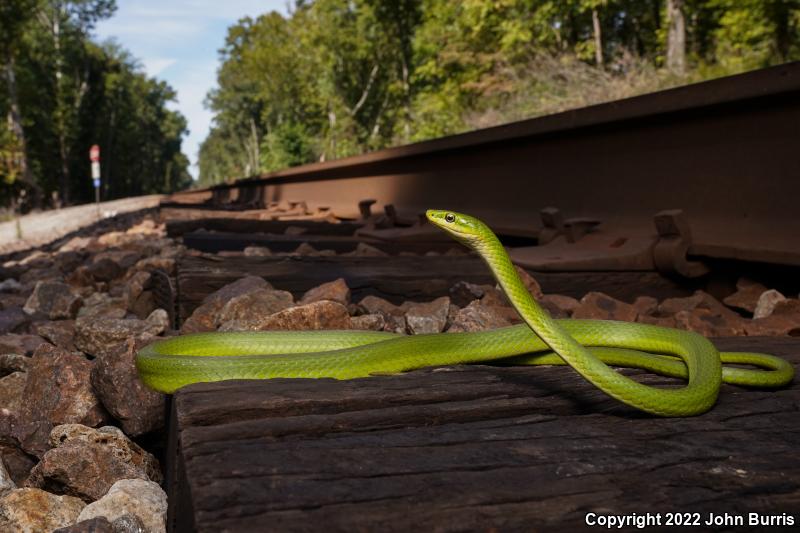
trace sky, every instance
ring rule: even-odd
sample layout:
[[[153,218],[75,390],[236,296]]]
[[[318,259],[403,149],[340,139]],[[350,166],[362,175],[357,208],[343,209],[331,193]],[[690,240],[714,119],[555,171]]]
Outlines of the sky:
[[[177,102],[169,107],[178,110],[187,118],[189,133],[183,142],[183,151],[192,162],[191,173],[197,178],[197,152],[211,125],[212,113],[204,107],[203,102],[209,90],[216,86],[216,72],[219,65],[218,50],[223,46],[228,27],[247,15],[253,17],[273,10],[287,14],[287,0],[117,0],[117,10],[112,18],[99,22],[93,34],[101,40],[114,39],[133,54],[140,62],[148,75],[168,82],[177,92]]]

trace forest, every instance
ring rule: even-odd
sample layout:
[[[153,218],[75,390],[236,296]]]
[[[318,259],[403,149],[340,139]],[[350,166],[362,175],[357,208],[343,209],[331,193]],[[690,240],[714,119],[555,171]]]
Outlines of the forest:
[[[187,157],[180,151],[187,124],[181,113],[166,108],[177,96],[166,83],[147,77],[143,69],[127,51],[112,42],[97,43],[90,34],[98,21],[112,16],[116,8],[115,0],[0,0],[0,111],[5,119],[0,125],[0,206],[11,204],[23,210],[81,203],[94,199],[94,188],[89,173],[89,149],[94,144],[102,145],[102,199],[108,199],[178,190],[191,185]]]
[[[324,161],[388,147],[476,129],[800,59],[800,0],[459,0],[297,0],[286,17],[274,12],[242,20],[230,28],[219,58],[218,87],[207,96],[207,104],[216,117],[199,153],[199,183],[206,185],[315,161]]]

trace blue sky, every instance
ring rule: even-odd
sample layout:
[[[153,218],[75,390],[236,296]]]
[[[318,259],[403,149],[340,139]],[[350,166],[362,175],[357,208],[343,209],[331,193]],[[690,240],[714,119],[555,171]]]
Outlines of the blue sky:
[[[101,40],[112,38],[129,50],[141,63],[148,75],[167,81],[177,92],[179,101],[171,106],[179,110],[188,120],[189,135],[184,138],[183,149],[192,162],[191,172],[197,178],[197,151],[211,124],[212,114],[202,106],[206,95],[216,84],[216,71],[218,67],[218,50],[223,46],[228,26],[246,16],[256,17],[260,14],[275,10],[285,14],[288,10],[286,0],[117,0],[118,9],[112,18],[98,23],[94,34]]]

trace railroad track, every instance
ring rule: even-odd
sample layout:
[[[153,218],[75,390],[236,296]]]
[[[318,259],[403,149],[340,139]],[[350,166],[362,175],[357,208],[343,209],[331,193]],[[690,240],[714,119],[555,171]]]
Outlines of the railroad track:
[[[732,336],[765,334],[715,306],[745,277],[795,296],[800,289],[800,220],[794,204],[800,195],[800,160],[795,156],[800,130],[800,62],[751,73],[337,161],[309,165],[173,196],[160,204],[168,235],[189,248],[158,298],[188,331],[217,328],[206,311],[246,278],[235,299],[255,290],[260,277],[302,303],[310,290],[340,277],[348,287],[348,313],[387,314],[384,329],[411,330],[409,301],[449,300],[448,324],[455,309],[467,307],[478,285],[491,294],[492,280],[478,258],[461,250],[418,216],[427,207],[444,207],[476,214],[496,228],[515,262],[536,277],[545,293],[580,299],[595,290],[618,300],[598,300],[597,312],[618,313],[603,306],[628,306],[635,317],[642,297],[686,303],[698,288],[707,293],[694,327],[707,327],[717,344],[733,351],[766,347],[798,363],[800,344],[794,338],[746,338]],[[331,529],[407,530],[423,523],[442,530],[494,526],[508,531],[578,529],[587,510],[719,513],[731,509],[740,514],[783,515],[797,504],[800,491],[788,444],[796,433],[797,385],[777,393],[742,391],[726,385],[719,406],[706,416],[678,422],[644,418],[604,398],[565,369],[470,368],[427,370],[360,381],[286,380],[192,385],[173,397],[166,470],[170,507],[169,525],[174,531],[257,530],[268,524],[276,529],[307,530],[324,523]],[[636,471],[659,471],[659,480],[642,482]],[[368,296],[384,300],[378,312],[363,303]],[[766,442],[769,450],[756,462],[751,452]],[[666,324],[672,317],[649,314],[650,323]],[[671,380],[644,378],[648,383],[670,385]],[[782,333],[800,333],[789,324]]]

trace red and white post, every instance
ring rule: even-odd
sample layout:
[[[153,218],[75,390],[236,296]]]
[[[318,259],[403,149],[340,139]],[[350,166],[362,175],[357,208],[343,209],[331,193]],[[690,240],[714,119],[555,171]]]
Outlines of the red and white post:
[[[100,178],[100,146],[95,144],[90,149],[91,172],[95,191],[95,196],[96,204],[99,204]]]

